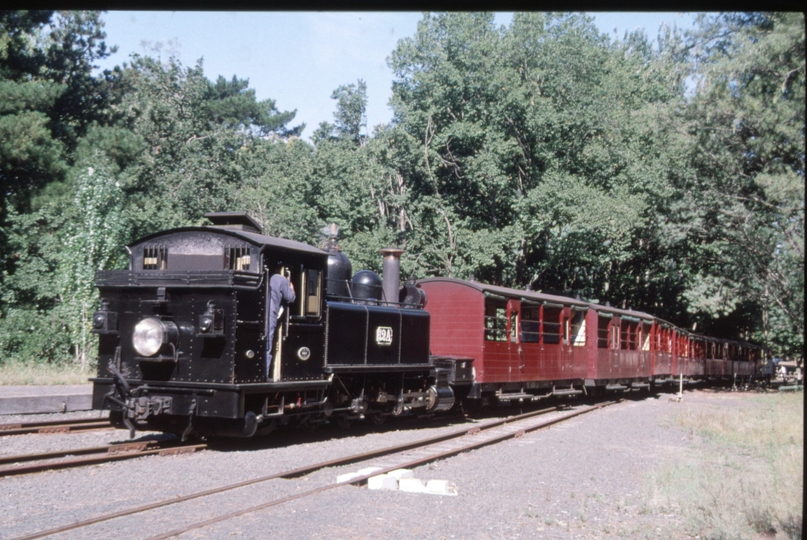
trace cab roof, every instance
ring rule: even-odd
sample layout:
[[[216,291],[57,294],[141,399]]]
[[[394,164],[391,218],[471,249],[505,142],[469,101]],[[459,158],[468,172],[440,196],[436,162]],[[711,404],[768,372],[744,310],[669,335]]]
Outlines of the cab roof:
[[[225,228],[214,226],[196,226],[171,229],[154,233],[141,238],[130,244],[130,248],[153,240],[157,238],[189,232],[201,232],[233,237],[247,242],[261,248],[276,248],[303,254],[327,257],[328,253],[322,250],[304,243],[292,240],[268,236],[244,230]]]

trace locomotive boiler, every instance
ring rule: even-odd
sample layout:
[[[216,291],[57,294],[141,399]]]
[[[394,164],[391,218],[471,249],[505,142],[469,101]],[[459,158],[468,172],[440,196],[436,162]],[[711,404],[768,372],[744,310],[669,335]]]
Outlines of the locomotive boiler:
[[[332,239],[324,249],[261,234],[260,226],[246,213],[207,213],[211,226],[178,228],[146,236],[127,247],[130,258],[128,270],[99,271],[95,277],[102,305],[93,317],[93,332],[99,336],[98,374],[93,380],[93,409],[109,409],[112,423],[129,431],[154,430],[179,434],[245,437],[269,433],[280,423],[317,424],[331,419],[343,424],[365,417],[381,423],[387,416],[410,412],[426,414],[447,410],[455,404],[455,394],[472,383],[472,359],[429,355],[430,314],[424,309],[426,294],[412,283],[399,284],[399,249],[384,249],[384,279],[365,269],[351,276],[351,264]],[[273,335],[269,335],[270,279],[278,267],[297,291],[295,301],[281,309]]]

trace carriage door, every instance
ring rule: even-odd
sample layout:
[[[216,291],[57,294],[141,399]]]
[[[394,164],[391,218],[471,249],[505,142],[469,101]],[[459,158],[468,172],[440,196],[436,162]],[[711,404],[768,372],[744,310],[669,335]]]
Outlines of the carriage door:
[[[562,378],[573,378],[574,370],[574,359],[570,327],[571,311],[568,306],[564,306],[561,311],[560,329],[561,339],[561,357],[560,359]]]
[[[524,362],[524,352],[520,334],[521,318],[521,304],[519,300],[509,299],[507,303],[507,327],[509,382],[517,382],[521,380],[525,365]]]
[[[620,375],[620,370],[621,330],[621,319],[617,317],[613,317],[611,321],[609,343],[609,374],[613,379]]]

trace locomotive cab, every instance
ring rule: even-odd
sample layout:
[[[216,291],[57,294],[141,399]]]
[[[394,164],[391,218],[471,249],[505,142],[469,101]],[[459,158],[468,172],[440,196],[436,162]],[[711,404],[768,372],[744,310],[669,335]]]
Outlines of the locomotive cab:
[[[323,251],[301,243],[263,236],[255,222],[244,213],[208,214],[214,226],[176,229],[147,236],[129,246],[130,262],[128,270],[97,272],[96,281],[102,299],[101,308],[95,315],[93,332],[99,335],[99,368],[94,387],[93,408],[108,408],[128,416],[130,421],[140,420],[166,431],[162,423],[179,413],[184,417],[237,419],[243,419],[248,409],[262,410],[262,404],[249,403],[269,385],[301,383],[306,389],[322,387],[324,284],[328,255]],[[279,265],[296,288],[296,300],[282,311],[270,345],[275,361],[267,366],[267,315],[270,277]]]

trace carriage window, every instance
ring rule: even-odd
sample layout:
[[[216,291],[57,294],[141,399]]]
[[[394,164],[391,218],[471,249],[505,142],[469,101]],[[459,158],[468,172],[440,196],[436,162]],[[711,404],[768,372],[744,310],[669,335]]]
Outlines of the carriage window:
[[[507,324],[506,309],[504,304],[498,304],[488,301],[485,305],[485,339],[488,341],[506,341],[507,337]]]
[[[167,256],[168,248],[165,246],[152,245],[143,247],[143,270],[165,270],[167,267]]]
[[[547,307],[544,308],[543,321],[544,343],[547,344],[559,344],[561,337],[561,309],[556,307]]]
[[[609,327],[612,319],[600,316],[598,318],[598,328],[597,332],[598,342],[598,348],[603,349],[608,348],[609,334]]]
[[[586,343],[586,328],[585,311],[574,310],[573,312],[573,316],[571,324],[571,332],[573,340],[573,345],[579,347],[584,347]]]
[[[568,316],[564,315],[562,319],[562,333],[563,331],[562,339],[564,345],[569,345],[569,320]]]
[[[609,348],[615,350],[620,348],[620,326],[615,323],[611,325],[611,331]]]
[[[521,337],[521,341],[527,343],[537,343],[539,340],[539,308],[526,308],[522,307]]]
[[[518,340],[518,311],[512,311],[510,318],[510,341],[515,344]]]
[[[641,350],[643,343],[643,326],[641,322],[637,323],[634,329],[634,349]]]
[[[651,336],[650,327],[643,324],[640,326],[641,332],[640,336],[642,337],[641,342],[641,351],[650,351],[651,345]]]
[[[638,332],[638,323],[623,320],[622,325],[623,338],[622,345],[622,349],[629,350],[637,350]]]
[[[631,322],[622,319],[621,324],[621,349],[626,350],[631,349]]]

